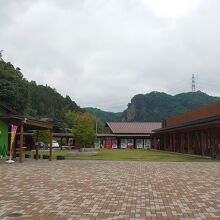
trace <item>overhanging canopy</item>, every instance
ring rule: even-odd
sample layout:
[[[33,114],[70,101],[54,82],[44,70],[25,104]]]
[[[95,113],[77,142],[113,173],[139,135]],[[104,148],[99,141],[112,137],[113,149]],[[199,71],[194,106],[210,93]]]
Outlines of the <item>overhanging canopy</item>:
[[[8,123],[9,124],[13,124],[19,126],[23,124],[25,130],[40,130],[51,129],[53,128],[53,124],[51,123],[40,121],[38,120],[28,119],[23,116],[15,115],[6,115],[4,116],[0,116],[0,119]]]

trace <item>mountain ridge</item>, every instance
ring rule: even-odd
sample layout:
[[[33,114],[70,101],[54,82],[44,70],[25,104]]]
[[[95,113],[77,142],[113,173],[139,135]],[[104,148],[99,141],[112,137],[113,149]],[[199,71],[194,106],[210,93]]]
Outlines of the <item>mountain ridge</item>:
[[[188,92],[172,95],[162,92],[153,91],[149,93],[143,94],[138,94],[133,97],[127,107],[123,112],[116,113],[103,111],[100,109],[89,107],[91,108],[84,108],[84,110],[89,112],[104,121],[112,121],[145,122],[145,121],[152,122],[160,122],[164,120],[175,116],[181,114],[217,101],[220,101],[220,97],[213,96],[209,96],[209,95],[200,91],[194,92]]]
[[[85,107],[87,108],[82,108],[86,111],[92,114],[96,117],[106,122],[106,121],[113,122],[121,120],[122,112],[116,112],[118,113],[108,111],[104,111],[100,109],[93,107]]]

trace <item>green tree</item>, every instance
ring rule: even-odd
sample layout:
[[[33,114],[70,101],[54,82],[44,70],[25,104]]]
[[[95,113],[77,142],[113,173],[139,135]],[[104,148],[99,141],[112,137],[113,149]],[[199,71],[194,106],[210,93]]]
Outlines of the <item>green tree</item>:
[[[0,158],[8,156],[7,155],[7,149],[6,145],[1,145],[0,143]]]
[[[93,145],[94,145],[95,137],[94,122],[92,119],[91,115],[87,113],[79,113],[76,118],[74,127],[72,130],[74,136],[76,141],[76,144],[79,148],[86,147]]]
[[[80,113],[76,112],[70,110],[64,109],[63,112],[63,126],[67,132],[71,132],[72,129],[76,123],[77,118],[79,114]]]
[[[49,144],[50,142],[50,131],[48,130],[42,130],[38,131],[33,131],[33,138],[35,142],[42,142],[46,144]],[[38,138],[37,136],[38,134]]]

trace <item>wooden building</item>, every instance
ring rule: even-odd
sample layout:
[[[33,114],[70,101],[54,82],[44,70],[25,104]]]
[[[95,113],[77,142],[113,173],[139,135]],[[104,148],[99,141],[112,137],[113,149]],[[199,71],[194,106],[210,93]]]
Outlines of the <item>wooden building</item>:
[[[130,149],[135,148],[141,149],[144,148],[150,148],[151,146],[151,135],[153,132],[153,130],[161,128],[161,123],[155,122],[108,122],[107,121],[106,126],[109,130],[109,134],[97,134],[96,147],[101,147],[110,149],[115,148],[123,149],[130,148]]]
[[[10,125],[14,125],[18,126],[17,133],[17,137],[18,149],[15,149],[14,150],[14,154],[18,150],[19,156],[19,161],[22,162],[23,160],[23,153],[26,147],[25,144],[25,132],[29,132],[35,130],[39,131],[40,130],[50,130],[50,143],[49,160],[53,159],[52,158],[52,139],[53,125],[52,123],[44,122],[37,120],[29,119],[23,116],[17,115],[16,112],[6,105],[4,103],[0,102],[0,129],[1,133],[0,138],[0,144],[6,145],[8,150],[9,150],[9,143]],[[36,159],[38,159],[38,145],[35,146],[36,152]]]
[[[53,124],[44,122],[38,120],[28,119],[23,116],[15,115],[3,115],[5,116],[1,116],[0,119],[1,120],[7,123],[8,125],[9,126],[13,124],[18,126],[18,130],[17,132],[18,134],[16,138],[18,139],[16,140],[19,147],[18,151],[19,155],[19,162],[23,162],[24,152],[26,147],[25,143],[25,132],[29,132],[35,130],[37,131],[42,130],[48,130],[50,131],[50,135],[49,154],[49,160],[52,160],[52,138]],[[38,159],[38,145],[35,145],[36,153],[36,159]],[[15,153],[16,151],[16,146],[14,151]],[[35,141],[38,142],[38,140]],[[10,131],[10,126],[9,129]]]
[[[8,146],[8,125],[9,127],[8,123],[0,119],[0,147],[6,146],[7,148]],[[4,116],[8,114],[15,114],[15,111],[6,105],[2,102],[0,100],[0,117]]]
[[[199,108],[181,115],[163,121],[161,129],[157,129],[152,136],[154,140],[152,146],[152,148],[160,150],[190,154],[215,157],[216,155],[220,155],[220,102],[216,102],[204,107]]]

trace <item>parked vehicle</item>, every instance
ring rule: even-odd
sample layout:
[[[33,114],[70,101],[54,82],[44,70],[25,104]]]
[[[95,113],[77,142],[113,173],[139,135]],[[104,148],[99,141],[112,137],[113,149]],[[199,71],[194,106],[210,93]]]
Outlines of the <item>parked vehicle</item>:
[[[38,145],[40,149],[46,149],[47,148],[45,143],[42,142],[38,142]]]
[[[118,147],[117,144],[112,144],[112,148],[115,149],[119,148]]]
[[[53,140],[52,143],[52,148],[59,148],[60,147],[58,142],[55,140]]]
[[[59,148],[60,147],[58,142],[56,140],[52,140],[52,148]],[[50,144],[48,144],[48,147],[50,147]]]

